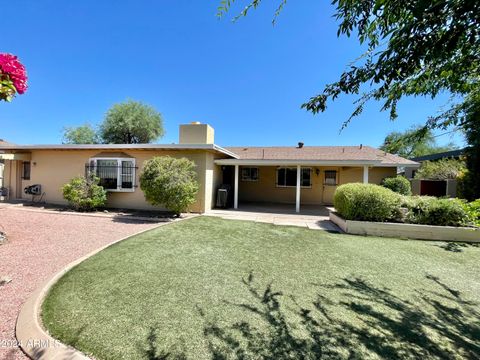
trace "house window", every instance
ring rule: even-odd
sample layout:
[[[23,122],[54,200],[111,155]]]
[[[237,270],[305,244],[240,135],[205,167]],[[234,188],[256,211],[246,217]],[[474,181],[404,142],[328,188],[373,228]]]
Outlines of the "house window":
[[[277,168],[277,187],[296,187],[297,177],[297,168]],[[301,168],[301,177],[300,179],[301,187],[311,187],[311,168]]]
[[[136,171],[135,160],[131,158],[92,158],[86,166],[87,174],[94,174],[100,179],[99,184],[109,191],[134,191]]]
[[[24,161],[22,164],[22,179],[25,180],[30,180],[31,169],[31,165],[30,161]]]
[[[325,173],[325,177],[324,184],[327,185],[337,185],[337,171],[333,170],[326,170]]]
[[[259,179],[259,171],[258,167],[242,167],[241,172],[241,180],[244,181],[258,181]]]

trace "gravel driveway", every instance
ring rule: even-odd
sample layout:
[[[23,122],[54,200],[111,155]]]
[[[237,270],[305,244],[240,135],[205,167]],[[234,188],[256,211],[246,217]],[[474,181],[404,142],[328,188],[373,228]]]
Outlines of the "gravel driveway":
[[[6,232],[8,236],[8,242],[0,246],[0,359],[28,359],[15,344],[15,322],[21,306],[31,293],[53,274],[62,269],[65,265],[90,252],[113,241],[143,230],[156,227],[158,224],[150,222],[129,221],[110,218],[44,212],[21,209],[12,206],[0,205],[0,229]],[[11,279],[11,281],[2,284],[2,279]]]

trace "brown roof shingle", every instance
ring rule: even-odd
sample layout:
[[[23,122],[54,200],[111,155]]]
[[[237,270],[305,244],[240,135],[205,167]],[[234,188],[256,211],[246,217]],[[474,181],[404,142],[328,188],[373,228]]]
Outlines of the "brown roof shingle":
[[[15,145],[15,144],[8,142],[2,139],[0,139],[0,146],[11,146]]]
[[[321,161],[328,160],[339,160],[343,161],[356,160],[376,161],[380,160],[384,164],[389,164],[401,166],[410,165],[416,165],[417,163],[407,159],[383,151],[369,146],[309,146],[297,147],[278,146],[274,147],[225,147],[239,156],[243,160],[317,160]]]

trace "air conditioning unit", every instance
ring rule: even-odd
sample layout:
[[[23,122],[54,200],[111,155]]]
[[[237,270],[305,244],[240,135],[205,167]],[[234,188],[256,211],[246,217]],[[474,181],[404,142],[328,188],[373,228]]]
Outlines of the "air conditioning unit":
[[[41,195],[41,185],[39,184],[35,184],[24,188],[24,193],[30,195]]]

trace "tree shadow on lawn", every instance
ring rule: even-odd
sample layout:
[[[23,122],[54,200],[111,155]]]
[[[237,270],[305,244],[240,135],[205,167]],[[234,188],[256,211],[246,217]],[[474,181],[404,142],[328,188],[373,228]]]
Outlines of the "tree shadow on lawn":
[[[271,283],[262,291],[255,283],[254,276],[252,272],[243,282],[253,298],[253,303],[224,303],[245,310],[245,320],[223,326],[209,319],[204,309],[197,309],[205,321],[204,334],[213,359],[320,359],[324,358],[345,359],[362,359],[368,357],[376,357],[392,359],[417,358],[428,359],[480,359],[480,328],[478,304],[464,300],[459,291],[450,288],[434,276],[425,276],[439,290],[435,291],[417,290],[418,299],[415,303],[398,296],[388,289],[377,287],[359,278],[346,278],[334,285],[314,284],[321,290],[309,308],[303,307],[291,296],[287,297],[280,291],[274,290]],[[265,326],[252,325],[247,320],[253,316],[261,319]],[[333,307],[340,307],[341,313],[348,315],[348,320],[330,312]],[[291,299],[292,308],[282,305],[286,299]],[[332,301],[326,294],[334,294],[336,300]]]
[[[141,353],[143,358],[150,360],[186,360],[187,358],[184,351],[176,349],[164,350],[160,348],[159,343],[158,337],[156,333],[159,326],[151,326],[146,341],[146,347],[143,343],[139,345],[139,349]]]
[[[454,252],[456,253],[463,252],[464,247],[465,248],[472,247],[479,247],[480,245],[479,243],[464,243],[452,242],[448,242],[441,245],[434,245],[436,246],[450,252]]]

